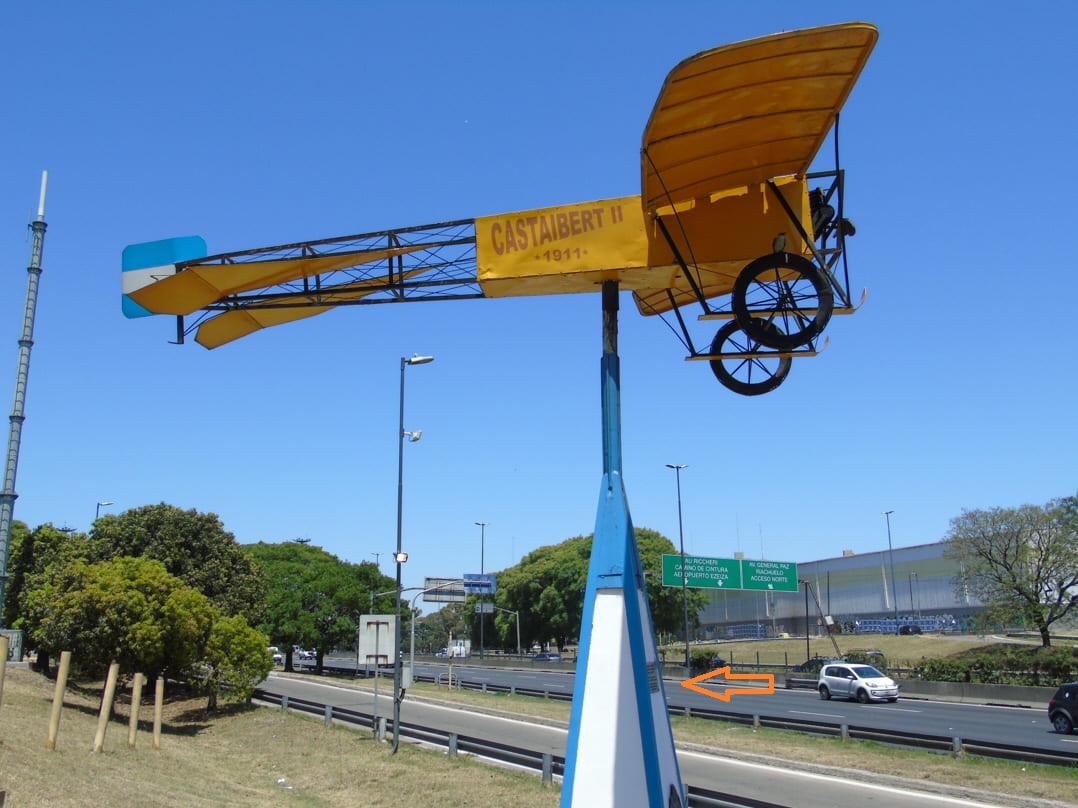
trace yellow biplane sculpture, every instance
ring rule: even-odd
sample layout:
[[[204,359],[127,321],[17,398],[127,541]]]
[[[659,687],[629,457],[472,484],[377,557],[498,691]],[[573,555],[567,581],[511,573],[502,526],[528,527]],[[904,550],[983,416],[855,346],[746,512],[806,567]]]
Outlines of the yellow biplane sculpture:
[[[195,342],[212,349],[267,327],[310,317],[334,307],[377,303],[597,292],[607,280],[632,291],[641,314],[663,316],[694,359],[709,360],[716,377],[727,387],[746,396],[769,392],[785,380],[793,357],[814,355],[831,314],[854,312],[845,257],[845,239],[855,232],[843,209],[843,172],[839,165],[836,133],[835,166],[827,171],[809,171],[877,41],[877,28],[867,23],[848,23],[778,34],[709,50],[682,61],[667,77],[643,134],[640,195],[214,255],[197,236],[128,246],[123,255],[123,306],[127,316],[177,315],[179,341],[194,331]],[[699,305],[698,320],[726,320],[705,350],[698,350],[690,334],[684,309]]]

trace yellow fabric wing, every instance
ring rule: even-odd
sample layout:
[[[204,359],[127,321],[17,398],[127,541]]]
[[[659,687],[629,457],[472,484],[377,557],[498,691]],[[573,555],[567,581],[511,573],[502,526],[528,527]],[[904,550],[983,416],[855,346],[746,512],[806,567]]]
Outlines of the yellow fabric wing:
[[[192,262],[179,272],[128,294],[133,300],[155,314],[188,315],[231,295],[263,289],[279,284],[338,270],[384,261],[403,254],[424,249],[425,245],[413,245],[405,247],[398,247],[321,255],[310,255],[261,261],[202,264]]]
[[[850,23],[779,34],[713,49],[684,60],[667,77],[644,132],[642,162],[643,207],[647,211],[705,197],[721,190],[758,184],[774,177],[805,174],[853,87],[877,39],[879,31],[868,23]]]

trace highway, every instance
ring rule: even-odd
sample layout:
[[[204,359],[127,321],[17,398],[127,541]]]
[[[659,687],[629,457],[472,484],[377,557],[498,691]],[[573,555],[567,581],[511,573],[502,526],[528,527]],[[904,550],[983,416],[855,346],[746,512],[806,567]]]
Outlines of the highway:
[[[778,689],[771,695],[736,695],[728,703],[685,689],[677,680],[665,679],[667,701],[670,708],[717,711],[736,716],[765,715],[772,718],[840,724],[888,731],[963,738],[1022,747],[1078,757],[1078,735],[1066,736],[1056,733],[1048,719],[1046,704],[1032,708],[900,698],[897,702],[866,704],[838,699],[822,700],[815,691]],[[503,688],[512,687],[571,695],[575,676],[572,672],[533,668],[525,661],[515,668],[453,665],[453,676],[469,682]],[[448,665],[416,662],[417,676],[447,679]],[[723,686],[710,684],[714,679],[704,683],[706,689],[722,692]],[[333,664],[351,664],[343,660],[332,660]]]
[[[1014,806],[1023,804],[1009,797],[1006,802],[977,801],[956,793],[920,790],[934,787],[918,783],[915,792],[908,783],[872,775],[870,779],[858,779],[862,775],[801,766],[786,767],[775,762],[725,757],[680,747],[678,754],[684,783],[749,798],[771,805],[804,808],[832,808],[836,805],[876,805],[903,808],[918,806]],[[567,732],[565,725],[486,714],[472,709],[460,709],[409,696],[402,704],[401,721],[564,756]],[[374,699],[372,690],[353,688],[321,678],[272,675],[264,688],[288,696],[365,712],[372,711]],[[546,684],[549,676],[571,688],[571,674],[542,672],[516,671],[517,686],[530,687]],[[821,701],[813,692],[775,692],[795,710],[833,704]],[[379,699],[379,716],[391,716],[390,682],[386,682]],[[1015,710],[1011,709],[995,716],[1013,727]],[[495,670],[468,668],[469,678],[480,673],[495,674]],[[864,710],[866,706],[852,702],[848,706]],[[754,700],[771,699],[760,695]],[[674,689],[667,683],[668,695]]]

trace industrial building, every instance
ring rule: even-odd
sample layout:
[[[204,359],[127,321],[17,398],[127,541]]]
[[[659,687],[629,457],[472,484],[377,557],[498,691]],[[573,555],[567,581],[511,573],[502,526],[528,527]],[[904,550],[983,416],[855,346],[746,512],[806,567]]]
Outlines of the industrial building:
[[[712,602],[700,612],[699,639],[770,637],[784,634],[805,636],[806,624],[812,636],[825,634],[824,625],[837,625],[840,633],[897,633],[901,626],[916,625],[924,631],[965,630],[970,617],[982,609],[980,601],[965,593],[957,593],[952,579],[958,571],[958,563],[944,557],[945,543],[941,542],[860,554],[846,551],[842,556],[797,564],[797,577],[802,583],[798,592],[762,592],[739,590],[709,590]]]

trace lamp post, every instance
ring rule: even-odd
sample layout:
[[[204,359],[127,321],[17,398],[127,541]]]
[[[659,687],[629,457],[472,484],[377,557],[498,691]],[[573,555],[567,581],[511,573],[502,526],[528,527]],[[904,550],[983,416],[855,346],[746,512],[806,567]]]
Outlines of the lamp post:
[[[111,501],[101,501],[96,503],[95,521],[100,517],[100,510],[102,506],[107,506],[115,503]]]
[[[806,580],[799,580],[799,584],[803,585],[804,589],[805,609],[806,646],[806,662],[811,658],[809,616],[809,604],[808,600],[809,594],[809,582]]]
[[[411,607],[412,618],[411,625],[409,668],[410,674],[414,679],[414,669],[415,625],[416,621],[414,617],[416,609],[415,601],[424,594],[444,588],[457,585],[462,584],[464,579],[450,579],[434,587],[424,588],[413,597]],[[413,587],[403,591],[411,591],[420,587]]]
[[[485,574],[485,528],[489,523],[476,521],[474,524],[481,527],[481,560],[480,575]],[[485,613],[483,610],[483,595],[480,596],[480,660],[484,660],[484,635]]]
[[[520,611],[514,611],[495,606],[493,608],[499,611],[514,615],[516,620],[517,652],[517,657],[522,657],[522,653],[520,629]]]
[[[404,421],[405,370],[407,365],[425,364],[433,361],[435,357],[416,355],[410,358],[402,357],[400,367],[399,423],[398,436],[399,441],[396,546],[395,558],[396,564],[396,611],[394,675],[394,696],[392,753],[396,754],[399,744],[399,726],[400,718],[402,662],[401,657],[402,640],[401,625],[401,607],[402,565],[407,561],[408,555],[402,551],[403,464],[403,451],[405,434]],[[417,441],[421,432],[407,433],[412,442]]]
[[[897,635],[899,633],[897,601],[897,594],[896,590],[893,551],[890,523],[890,516],[895,510],[889,510],[884,513],[887,525],[891,584],[892,595],[895,621],[895,630]]]
[[[684,623],[685,651],[685,663],[686,675],[690,674],[691,668],[689,630],[689,615],[687,599],[687,582],[685,564],[685,560],[680,482],[680,471],[689,466],[685,465],[665,464],[669,468],[675,470],[677,485],[677,490],[679,525],[679,535],[681,562]]]

